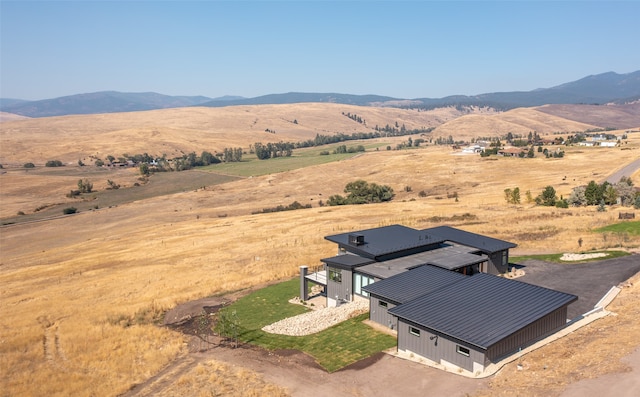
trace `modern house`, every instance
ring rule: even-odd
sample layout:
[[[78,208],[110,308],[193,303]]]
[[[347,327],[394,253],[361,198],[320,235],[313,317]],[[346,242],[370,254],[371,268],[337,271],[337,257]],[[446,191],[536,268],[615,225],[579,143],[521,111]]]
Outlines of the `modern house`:
[[[371,321],[397,331],[398,353],[479,374],[489,365],[556,331],[567,323],[567,306],[577,300],[576,296],[501,277],[508,269],[509,249],[517,246],[512,243],[445,226],[419,230],[399,225],[393,225],[350,233],[340,234],[324,237],[338,245],[338,255],[320,260],[325,264],[323,272],[307,275],[305,267],[301,274],[301,299],[307,300],[307,282],[311,281],[325,285],[327,307],[359,299],[369,299]]]

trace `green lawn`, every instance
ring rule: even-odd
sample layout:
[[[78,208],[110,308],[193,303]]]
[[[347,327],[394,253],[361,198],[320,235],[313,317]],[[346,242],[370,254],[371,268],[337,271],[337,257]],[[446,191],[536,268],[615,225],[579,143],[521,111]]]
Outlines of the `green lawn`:
[[[597,258],[587,259],[577,262],[573,262],[561,261],[562,253],[556,254],[535,255],[519,256],[511,256],[509,259],[511,264],[519,264],[524,261],[532,259],[555,263],[564,263],[562,264],[578,263],[596,261],[615,258],[629,255],[629,253],[624,251],[586,251],[582,252],[577,252],[586,254],[593,253],[605,253],[608,255],[605,257],[601,257]]]
[[[295,149],[292,156],[288,157],[282,157],[264,160],[258,160],[255,155],[247,155],[243,156],[243,161],[230,163],[214,164],[200,169],[223,174],[240,176],[244,177],[257,176],[288,171],[296,169],[348,159],[362,153],[332,154],[335,148],[343,144],[348,147],[362,145],[367,150],[386,150],[387,143],[364,143],[361,141],[350,141],[337,144],[325,145],[318,147],[299,149]],[[320,155],[322,151],[327,151],[331,154],[325,155]]]
[[[289,299],[298,295],[299,279],[295,279],[271,286],[255,292],[235,302],[226,309],[228,312],[235,311],[240,325],[240,330],[238,336],[241,341],[254,344],[270,350],[285,349],[293,349],[303,351],[314,357],[319,364],[328,371],[332,372],[386,349],[396,346],[396,338],[392,336],[376,331],[362,322],[368,318],[368,313],[364,314],[341,323],[328,329],[312,335],[299,337],[270,334],[261,330],[262,327],[282,319],[309,311],[306,307],[288,303]]]
[[[626,221],[622,222],[595,229],[596,232],[604,233],[625,234],[623,233],[636,236],[640,235],[640,221]]]

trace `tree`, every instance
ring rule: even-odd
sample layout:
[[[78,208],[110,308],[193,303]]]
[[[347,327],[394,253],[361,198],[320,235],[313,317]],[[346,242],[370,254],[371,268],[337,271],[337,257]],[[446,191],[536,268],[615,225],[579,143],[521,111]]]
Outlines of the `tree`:
[[[508,188],[506,189],[504,189],[505,199],[507,203],[508,204],[510,204],[511,203],[512,189]]]
[[[531,149],[530,147],[527,153],[527,157],[530,158],[534,158],[535,156],[534,150],[532,146]]]
[[[602,187],[592,180],[589,183],[585,189],[585,195],[586,205],[597,205],[603,200]]]
[[[27,163],[26,163],[22,166],[25,168],[35,168],[35,165],[33,163],[29,162]]]
[[[586,188],[583,186],[579,186],[575,188],[574,188],[571,193],[568,199],[568,202],[570,205],[578,207],[586,204],[586,200],[585,193]]]
[[[618,193],[615,188],[611,185],[607,185],[603,192],[603,199],[606,205],[615,205],[617,202],[618,197]]]
[[[555,206],[557,199],[556,190],[551,186],[547,186],[539,196],[535,200],[537,205],[550,206]]]
[[[519,187],[517,187],[513,189],[508,188],[504,190],[505,196],[505,200],[506,200],[508,204],[520,204],[521,200]]]
[[[515,187],[512,192],[512,195],[511,200],[512,204],[520,204],[521,200],[520,195],[520,191],[519,187]]]
[[[78,182],[78,190],[82,193],[91,193],[93,188],[93,184],[87,179],[82,180],[81,178]]]
[[[395,195],[391,187],[384,185],[378,185],[374,183],[370,184],[363,180],[357,180],[347,184],[344,189],[344,193],[348,193],[346,198],[340,195],[335,195],[330,197],[327,203],[329,205],[364,204],[390,201]]]
[[[63,214],[67,215],[68,214],[73,214],[77,212],[77,209],[74,207],[68,207],[63,209]]]
[[[150,172],[149,165],[146,163],[144,163],[139,166],[139,168],[140,174],[144,176],[149,176]]]
[[[97,159],[95,162],[95,166],[97,167],[101,167],[104,166],[104,161],[100,159]]]
[[[625,206],[632,206],[634,202],[635,196],[635,189],[633,186],[633,182],[629,179],[623,176],[620,181],[613,185],[620,199],[621,204]]]

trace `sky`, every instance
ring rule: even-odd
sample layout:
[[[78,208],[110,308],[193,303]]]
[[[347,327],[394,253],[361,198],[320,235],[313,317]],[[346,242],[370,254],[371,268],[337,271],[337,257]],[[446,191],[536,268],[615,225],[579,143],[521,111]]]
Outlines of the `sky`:
[[[0,1],[0,97],[35,100],[99,91],[154,92],[169,95],[202,95],[213,98],[229,95],[248,97],[290,92],[311,92],[382,95],[398,98],[439,98],[450,95],[473,95],[490,92],[523,91],[551,87],[603,72],[629,73],[640,69],[640,1],[445,1],[179,1]]]

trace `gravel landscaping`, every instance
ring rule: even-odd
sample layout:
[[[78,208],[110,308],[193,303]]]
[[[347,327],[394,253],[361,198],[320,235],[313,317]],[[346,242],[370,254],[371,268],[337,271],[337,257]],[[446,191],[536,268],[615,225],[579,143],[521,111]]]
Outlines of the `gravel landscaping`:
[[[565,261],[578,261],[582,260],[603,257],[605,257],[609,254],[603,253],[579,254],[571,253],[570,253],[564,253],[560,260]]]
[[[370,303],[366,300],[360,300],[343,304],[337,307],[329,307],[310,311],[297,316],[287,318],[266,326],[261,329],[268,333],[294,336],[304,336],[319,332],[332,326],[363,313],[368,311]]]

